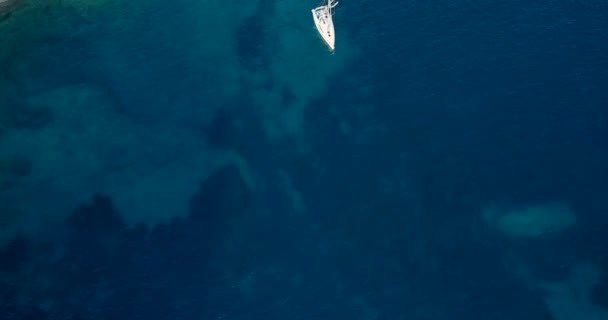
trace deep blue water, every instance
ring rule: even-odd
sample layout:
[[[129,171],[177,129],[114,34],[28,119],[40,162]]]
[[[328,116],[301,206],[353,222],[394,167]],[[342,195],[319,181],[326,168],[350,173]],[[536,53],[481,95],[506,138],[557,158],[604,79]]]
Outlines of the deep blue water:
[[[512,1],[508,2],[454,1],[376,3],[344,0],[336,9],[337,53],[324,53],[321,41],[300,56],[281,57],[278,43],[281,32],[314,39],[307,11],[286,22],[277,16],[290,2],[260,0],[226,39],[235,51],[227,55],[209,29],[200,28],[208,18],[198,10],[208,4],[179,0],[105,4],[86,11],[74,4],[27,5],[0,19],[0,47],[12,48],[0,57],[1,104],[0,143],[13,132],[41,132],[59,122],[57,115],[28,111],[29,97],[77,84],[100,88],[112,114],[127,118],[132,127],[105,126],[103,137],[118,141],[131,132],[190,132],[180,148],[152,138],[111,154],[115,157],[144,149],[141,159],[97,161],[92,176],[79,175],[80,169],[66,170],[66,184],[76,181],[96,193],[59,216],[65,217],[50,238],[24,232],[0,250],[0,319],[608,319],[608,235],[608,18],[608,4],[598,1]],[[94,183],[123,165],[130,172],[144,171],[138,182],[159,171],[183,175],[179,165],[166,169],[165,163],[188,163],[199,143],[209,152],[234,151],[248,164],[249,178],[232,162],[204,173],[193,169],[185,174],[201,181],[194,193],[185,195],[187,215],[153,212],[172,218],[158,224],[128,223],[141,213],[121,212],[114,198]],[[305,61],[309,54],[344,65],[323,79],[326,89],[306,100],[301,135],[270,138],[264,121],[270,117],[256,97],[267,89],[277,93],[280,102],[269,113],[277,112],[298,101],[300,88],[272,73],[280,65],[291,79],[308,79],[291,61]],[[508,210],[552,202],[565,203],[576,215],[576,224],[537,236],[514,238],[488,225],[481,212],[493,203]],[[27,177],[36,175],[37,159],[23,159],[14,166],[9,148],[2,147],[0,166],[0,202],[0,215],[13,216],[23,203],[33,203],[60,183],[29,187]],[[540,283],[580,283],[572,274],[583,264],[593,264],[600,276],[577,295],[598,312],[593,316],[577,303],[562,302],[571,313],[556,312],[548,302],[556,294]],[[247,2],[236,1],[215,14],[229,24]],[[224,75],[236,70],[235,89],[223,95]],[[160,178],[149,188],[170,194],[173,184]],[[84,105],[83,114],[98,112],[94,102]],[[299,210],[290,185],[296,188],[304,208]],[[17,202],[14,190],[32,190]],[[346,60],[340,48],[359,53]],[[26,25],[21,15],[38,22]],[[15,176],[23,178],[23,183],[11,184]],[[155,195],[149,195],[150,207],[155,207]],[[318,72],[310,65],[305,72]]]

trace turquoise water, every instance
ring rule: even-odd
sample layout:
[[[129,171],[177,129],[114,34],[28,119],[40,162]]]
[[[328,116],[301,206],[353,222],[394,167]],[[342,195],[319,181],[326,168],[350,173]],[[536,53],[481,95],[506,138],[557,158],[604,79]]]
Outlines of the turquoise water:
[[[310,10],[320,3],[294,0],[129,2],[65,1],[55,2],[21,1],[0,10],[0,319],[538,319],[608,319],[608,257],[606,253],[608,158],[608,4],[581,1],[484,3],[479,1],[398,2],[342,1],[335,10],[336,52],[331,54],[315,31]]]

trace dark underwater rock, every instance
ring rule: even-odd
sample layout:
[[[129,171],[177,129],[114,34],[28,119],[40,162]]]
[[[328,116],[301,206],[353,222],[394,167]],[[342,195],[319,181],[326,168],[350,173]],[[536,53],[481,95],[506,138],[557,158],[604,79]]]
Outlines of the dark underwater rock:
[[[228,110],[220,109],[216,111],[216,112],[210,124],[203,130],[207,143],[214,148],[223,149],[231,147],[233,143],[235,127],[235,120],[233,115]]]
[[[604,272],[601,276],[599,281],[592,287],[591,292],[591,299],[593,303],[604,308],[608,308],[608,266],[604,268]]]
[[[114,210],[112,202],[109,197],[101,195],[95,195],[93,198],[91,203],[84,205],[78,208],[67,221],[68,226],[74,231],[86,233],[89,236],[98,236],[120,232],[124,229],[124,222],[118,213]]]
[[[23,237],[19,236],[15,238],[3,248],[0,249],[0,272],[16,273],[24,266],[27,261],[27,240]]]
[[[50,108],[46,107],[36,107],[28,106],[21,104],[14,104],[12,108],[8,112],[8,117],[9,125],[15,128],[26,128],[35,129],[40,128],[52,121],[53,116]]]
[[[228,165],[218,169],[203,181],[199,190],[192,198],[190,202],[190,219],[196,223],[200,223],[205,226],[205,229],[211,232],[217,232],[243,210],[249,207],[251,199],[250,191],[248,185],[241,175],[238,168],[233,165]]]
[[[30,174],[32,169],[32,162],[28,159],[12,156],[10,157],[6,157],[0,158],[0,190],[4,190],[11,187],[22,179]]]
[[[18,6],[21,1],[17,0],[0,0],[0,15],[6,14],[9,13],[18,7]]]

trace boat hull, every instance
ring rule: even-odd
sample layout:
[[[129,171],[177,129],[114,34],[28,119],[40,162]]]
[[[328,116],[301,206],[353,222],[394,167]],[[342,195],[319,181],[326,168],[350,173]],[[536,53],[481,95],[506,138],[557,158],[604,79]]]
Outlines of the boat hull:
[[[329,11],[327,6],[322,6],[316,8],[312,10],[313,19],[316,27],[320,35],[324,41],[332,51],[335,50],[335,34],[333,22],[331,14]]]

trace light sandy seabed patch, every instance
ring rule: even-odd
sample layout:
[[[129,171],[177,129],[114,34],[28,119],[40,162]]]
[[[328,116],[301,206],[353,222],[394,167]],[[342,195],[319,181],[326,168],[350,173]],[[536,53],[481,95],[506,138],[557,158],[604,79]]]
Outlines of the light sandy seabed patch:
[[[575,214],[566,204],[558,202],[550,202],[548,203],[536,204],[507,209],[497,205],[492,205],[485,207],[482,211],[482,217],[490,227],[494,228],[508,236],[514,238],[531,238],[550,235],[556,235],[569,228],[575,224],[577,219]]]

